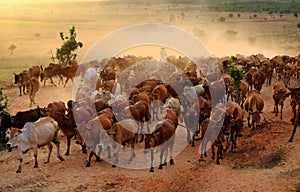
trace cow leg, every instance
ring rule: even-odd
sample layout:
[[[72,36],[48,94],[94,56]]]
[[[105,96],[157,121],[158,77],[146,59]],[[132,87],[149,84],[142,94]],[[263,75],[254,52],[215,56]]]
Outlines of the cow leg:
[[[167,164],[168,152],[168,148],[166,148],[164,154],[164,159],[162,165],[162,166],[166,166]]]
[[[215,145],[214,143],[211,147],[212,153],[212,155],[211,159],[215,159]]]
[[[47,164],[45,163],[49,163],[50,159],[50,157],[52,150],[53,147],[51,143],[47,145],[48,149],[48,151],[47,160],[43,163]]]
[[[165,150],[165,147],[163,146],[160,153],[160,162],[158,170],[159,169],[163,169],[163,168],[162,165],[163,167],[162,161]]]
[[[50,80],[52,84],[56,87],[56,85],[53,80],[51,76],[50,79]]]
[[[289,142],[293,142],[293,138],[296,132],[297,128],[297,122],[295,122],[294,125],[293,131],[291,136],[289,140]]]
[[[187,138],[187,143],[190,143],[191,142],[190,135],[190,129],[189,128],[185,129],[187,130],[187,136],[186,140]]]
[[[22,96],[22,86],[19,86],[19,92],[20,92],[19,96]],[[25,92],[24,89],[26,88],[23,88],[23,92]]]
[[[248,120],[248,128],[252,127],[251,126],[250,121],[250,113],[248,113],[247,122]]]
[[[65,82],[64,87],[65,87],[69,79],[68,76]]]
[[[57,151],[57,158],[62,161],[64,161],[64,159],[60,154],[59,148],[60,142],[56,140],[58,139],[55,138],[51,141],[56,145]]]
[[[151,151],[150,160],[150,172],[154,172],[153,162],[154,158],[154,153],[153,149],[149,150]]]
[[[112,166],[112,167],[116,167],[116,165],[118,162],[118,157],[119,145],[117,145],[117,146],[114,153],[114,162]]]
[[[284,102],[281,103],[280,116],[281,121],[282,119],[282,115],[284,104]]]
[[[18,168],[16,172],[17,173],[21,173],[22,169],[22,162],[24,157],[24,153],[22,152],[20,152],[20,160]]]
[[[34,150],[34,155],[35,161],[34,168],[38,168],[37,154],[38,150],[37,152],[37,148],[32,149]]]
[[[69,154],[70,149],[71,139],[73,137],[68,136],[67,137],[67,150],[65,154],[67,157]]]
[[[85,167],[90,167],[91,163],[91,160],[94,154],[95,153],[91,150],[89,154],[89,157]]]
[[[170,165],[173,165],[174,164],[173,155],[173,143],[172,143],[169,148],[170,152]]]

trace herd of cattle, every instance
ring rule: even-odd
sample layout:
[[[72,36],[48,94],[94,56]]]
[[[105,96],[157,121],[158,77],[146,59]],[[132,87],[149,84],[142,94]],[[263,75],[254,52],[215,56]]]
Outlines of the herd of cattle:
[[[166,61],[157,61],[151,58],[142,58],[130,56],[102,60],[101,62],[95,61],[79,65],[73,60],[64,68],[56,64],[50,64],[45,69],[35,66],[15,76],[15,82],[19,87],[21,96],[23,86],[23,94],[26,87],[31,99],[31,105],[34,101],[34,96],[39,88],[39,76],[41,82],[49,79],[55,87],[53,77],[57,77],[60,83],[66,77],[65,86],[69,79],[76,78],[80,79],[75,98],[65,103],[61,101],[55,101],[42,108],[38,107],[24,112],[19,112],[13,116],[4,111],[0,111],[1,134],[6,134],[9,139],[6,145],[10,152],[13,147],[19,146],[20,152],[20,163],[17,173],[21,172],[23,156],[30,149],[34,149],[35,163],[34,167],[38,167],[37,158],[37,148],[47,145],[49,150],[47,161],[48,163],[52,149],[52,141],[57,147],[57,158],[63,160],[59,152],[59,142],[56,135],[60,129],[67,139],[67,150],[65,155],[69,155],[71,139],[76,137],[76,143],[81,145],[83,154],[88,147],[90,151],[86,167],[90,166],[93,155],[99,162],[102,151],[106,150],[110,159],[110,150],[113,150],[113,168],[118,164],[120,147],[127,146],[131,149],[128,164],[135,158],[135,144],[144,142],[144,153],[151,153],[151,159],[150,171],[154,172],[154,149],[159,147],[160,153],[159,170],[166,164],[169,157],[170,164],[174,164],[173,153],[176,131],[178,126],[186,128],[186,141],[194,147],[194,141],[202,140],[200,148],[200,158],[207,157],[206,150],[208,144],[212,142],[212,159],[215,159],[215,147],[216,149],[216,163],[220,165],[220,160],[228,149],[232,151],[236,150],[238,137],[242,136],[244,122],[247,121],[248,127],[254,130],[260,122],[264,107],[264,100],[260,92],[264,86],[270,86],[272,80],[276,79],[272,93],[274,101],[274,112],[282,117],[282,112],[285,99],[290,97],[290,103],[293,114],[291,122],[294,126],[292,134],[289,140],[292,143],[297,127],[300,123],[300,87],[292,88],[291,78],[300,81],[300,55],[295,57],[285,56],[276,56],[270,59],[259,54],[246,57],[238,56],[236,60],[232,61],[228,58],[198,58],[192,61],[184,57],[177,58],[173,56],[168,57]],[[233,85],[234,78],[229,75],[229,65],[245,70],[239,88]],[[277,105],[281,106],[280,112]],[[246,120],[243,114],[247,114]],[[146,122],[146,130],[143,129]]]

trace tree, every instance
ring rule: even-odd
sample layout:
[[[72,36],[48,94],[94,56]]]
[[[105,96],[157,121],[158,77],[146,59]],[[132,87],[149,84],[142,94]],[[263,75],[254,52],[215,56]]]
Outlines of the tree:
[[[70,60],[75,58],[77,54],[76,55],[75,50],[79,47],[80,49],[83,45],[82,43],[76,40],[76,31],[75,26],[72,26],[69,30],[69,36],[65,36],[63,32],[60,32],[60,38],[62,39],[63,43],[61,47],[62,48],[57,48],[56,54],[56,58],[61,65],[66,66],[69,62]]]
[[[229,17],[232,18],[233,16],[232,12],[231,14],[230,12]]]
[[[11,51],[11,55],[13,55],[13,51],[17,48],[17,46],[13,44],[11,44],[8,49]]]
[[[239,103],[241,98],[240,99],[239,94],[237,94],[238,90],[240,89],[240,85],[241,81],[243,78],[243,74],[242,70],[241,70],[237,67],[233,65],[229,65],[228,68],[229,74],[233,79],[233,80],[231,84],[231,85],[235,87],[235,89],[234,87],[235,92],[231,94],[236,95],[237,95],[236,101],[238,103]],[[232,61],[236,61],[236,57],[232,56],[230,58],[231,63]]]
[[[220,17],[219,20],[219,21],[223,23],[223,21],[224,23],[226,19],[224,17]]]

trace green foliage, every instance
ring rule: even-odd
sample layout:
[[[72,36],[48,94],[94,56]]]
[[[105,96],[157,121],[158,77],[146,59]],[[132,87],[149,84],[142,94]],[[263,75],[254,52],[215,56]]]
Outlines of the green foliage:
[[[297,183],[295,186],[295,190],[293,191],[297,192],[300,192],[300,183]]]
[[[240,81],[244,78],[243,77],[242,69],[241,71],[238,67],[231,65],[229,65],[228,68],[229,74],[233,79],[232,85],[236,87],[237,89],[235,90],[239,90],[238,89],[240,85]],[[231,56],[230,59],[231,61]]]
[[[61,48],[57,48],[56,54],[56,58],[61,65],[66,66],[69,62],[71,59],[76,57],[76,53],[74,53],[75,51],[79,46],[80,49],[83,45],[82,43],[76,40],[76,31],[75,26],[72,26],[69,30],[69,36],[65,36],[63,32],[60,32],[60,37],[63,42]]]

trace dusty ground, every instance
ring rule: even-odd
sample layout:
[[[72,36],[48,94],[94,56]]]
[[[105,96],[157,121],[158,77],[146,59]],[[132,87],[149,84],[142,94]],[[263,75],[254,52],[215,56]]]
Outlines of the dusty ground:
[[[293,126],[288,122],[291,115],[289,101],[285,102],[283,121],[270,112],[273,108],[273,101],[271,95],[271,87],[263,87],[262,93],[265,100],[264,116],[263,126],[252,135],[246,127],[242,138],[238,143],[238,149],[236,153],[227,152],[220,165],[216,165],[210,158],[210,153],[206,161],[198,162],[199,156],[198,152],[199,140],[194,148],[188,145],[175,159],[175,165],[171,166],[167,165],[163,170],[159,170],[155,166],[155,172],[150,174],[149,169],[135,170],[120,168],[112,168],[110,164],[104,161],[100,162],[93,160],[90,168],[85,168],[86,154],[82,154],[79,147],[72,141],[70,156],[65,157],[65,162],[60,162],[53,154],[49,164],[43,164],[47,154],[47,148],[41,148],[38,153],[39,168],[34,169],[33,151],[29,151],[25,156],[22,174],[15,173],[19,162],[18,158],[19,154],[17,148],[10,153],[4,150],[0,152],[0,191],[157,191],[222,191],[239,192],[292,191],[293,187],[300,181],[300,131],[297,132],[293,143],[287,142]],[[72,96],[72,86],[70,83],[66,88],[49,86],[41,87],[37,94],[36,101],[41,108],[51,102],[61,100],[66,102]],[[5,94],[9,97],[9,109],[11,113],[28,109],[29,99],[27,95],[19,97],[17,88],[5,90]],[[65,142],[66,138],[61,135],[61,152],[64,153],[66,148]]]

